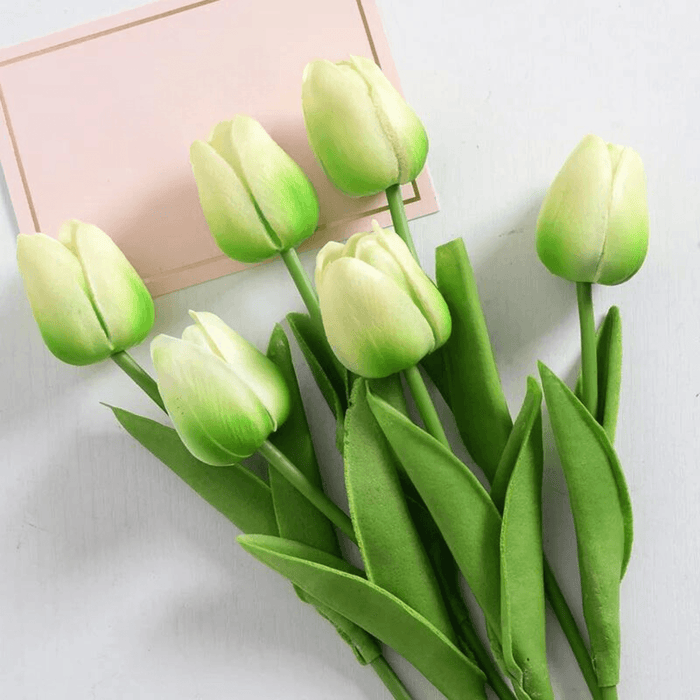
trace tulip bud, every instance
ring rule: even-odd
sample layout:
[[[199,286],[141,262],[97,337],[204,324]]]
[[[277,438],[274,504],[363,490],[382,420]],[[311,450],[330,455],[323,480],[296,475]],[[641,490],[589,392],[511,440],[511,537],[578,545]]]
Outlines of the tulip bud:
[[[72,220],[61,225],[58,240],[43,234],[19,235],[17,243],[17,261],[34,317],[47,347],[59,359],[72,365],[85,365],[97,362],[141,342],[149,332],[154,322],[153,300],[140,277],[110,237],[94,225]]]
[[[268,134],[256,120],[244,115],[236,115],[233,120],[222,122],[215,126],[207,142],[198,140],[191,145],[190,158],[204,215],[217,244],[226,255],[235,260],[246,263],[259,262],[297,245],[315,232],[318,221],[319,207],[314,188],[302,170]]]
[[[442,296],[413,258],[406,245],[397,234],[383,230],[373,221],[374,233],[356,233],[344,245],[334,242],[327,243],[318,255],[315,274],[323,322],[329,343],[342,364],[358,375],[370,378],[381,378],[413,366],[425,356],[446,342],[451,332],[451,320],[448,308]]]
[[[333,63],[326,60],[318,60],[307,64],[303,76],[302,103],[307,132],[311,147],[329,179],[344,193],[354,196],[370,195],[386,190],[389,186],[411,182],[423,168],[428,153],[428,139],[422,124],[416,115],[374,62],[366,58],[352,56],[350,60]]]
[[[161,396],[178,434],[190,452],[201,461],[214,466],[230,465],[252,454],[287,418],[290,408],[289,392],[281,373],[275,364],[213,314],[189,312],[196,324],[186,328],[181,339],[159,334],[151,343],[151,353]]]
[[[644,169],[640,156],[632,149],[612,144],[607,144],[597,136],[587,135],[568,158],[546,195],[537,222],[537,252],[544,265],[553,273],[571,281],[614,285],[625,281],[634,275],[642,265],[647,251],[649,226]]]

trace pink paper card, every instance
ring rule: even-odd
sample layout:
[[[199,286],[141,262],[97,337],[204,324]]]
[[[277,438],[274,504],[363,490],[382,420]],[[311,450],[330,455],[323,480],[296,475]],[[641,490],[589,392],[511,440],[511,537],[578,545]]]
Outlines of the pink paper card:
[[[203,0],[192,2],[165,0],[0,51],[0,157],[20,230],[55,235],[62,221],[75,218],[94,223],[112,236],[157,296],[242,269],[243,265],[226,258],[216,246],[203,218],[189,162],[189,146],[194,139],[207,137],[213,124],[243,112],[256,118],[305,171],[317,189],[321,206],[320,228],[305,245],[312,248],[368,228],[371,217],[387,226],[390,222],[385,196],[355,199],[342,195],[326,180],[307,143],[300,102],[301,78],[305,63],[318,57],[341,61],[351,54],[372,57],[398,88],[398,78],[373,0]],[[409,219],[437,211],[437,202],[427,171],[402,189]]]

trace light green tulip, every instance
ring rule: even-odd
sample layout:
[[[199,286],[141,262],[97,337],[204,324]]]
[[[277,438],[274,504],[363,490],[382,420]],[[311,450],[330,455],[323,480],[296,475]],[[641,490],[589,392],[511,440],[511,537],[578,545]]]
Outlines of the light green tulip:
[[[644,261],[648,246],[649,225],[644,168],[640,155],[630,148],[606,143],[597,136],[588,135],[580,143],[567,160],[551,186],[542,205],[537,224],[537,252],[544,265],[553,273],[571,281],[614,285],[625,281],[636,273]]]
[[[319,206],[314,188],[302,170],[256,120],[244,115],[237,115],[232,120],[219,123],[213,130],[208,141],[197,140],[191,145],[190,158],[199,193],[201,206],[211,232],[222,251],[231,258],[246,263],[257,262],[270,258],[279,252],[295,246],[314,233],[319,219]]]
[[[282,376],[275,364],[213,314],[204,312],[189,312],[196,323],[186,328],[181,339],[159,334],[151,343],[151,353],[160,393],[178,434],[191,453],[205,463],[218,466],[231,465],[252,454],[287,418],[290,408],[289,391]]]
[[[327,243],[318,254],[316,266],[316,281],[324,327],[330,344],[340,361],[355,374],[370,378],[381,378],[413,366],[426,355],[445,343],[451,332],[451,317],[443,297],[415,261],[405,244],[396,233],[382,230],[373,220],[374,233],[359,233],[352,236],[345,245],[334,242]]]
[[[149,332],[154,322],[153,300],[140,277],[110,237],[94,225],[71,219],[60,228],[58,240],[43,234],[19,235],[17,245],[17,261],[34,316],[47,347],[59,359],[72,365],[87,365],[104,359],[141,342]]]
[[[422,123],[375,63],[367,58],[352,56],[350,60],[333,63],[324,59],[308,63],[303,74],[302,103],[308,138],[314,152],[329,179],[342,191],[353,196],[371,195],[385,190],[392,185],[410,182],[418,175],[424,166],[428,150],[428,139]]]

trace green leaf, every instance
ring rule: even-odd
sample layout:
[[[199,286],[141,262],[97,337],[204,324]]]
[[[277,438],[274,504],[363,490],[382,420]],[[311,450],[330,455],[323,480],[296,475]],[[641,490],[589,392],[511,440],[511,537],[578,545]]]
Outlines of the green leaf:
[[[618,307],[613,306],[609,310],[597,333],[598,408],[596,418],[609,436],[611,444],[614,443],[618,412],[621,381],[622,359],[622,333],[620,313]],[[581,377],[579,373],[575,391],[577,398],[581,399]]]
[[[534,424],[541,412],[542,393],[534,379],[530,377],[527,383],[527,390],[523,405],[517,417],[493,479],[490,492],[491,497],[499,512],[503,512],[507,488],[518,459],[528,435],[532,433]]]
[[[542,393],[536,381],[530,376],[526,396],[504,455],[508,455],[513,439],[517,439],[519,443],[510,467],[505,467],[503,458],[496,476],[509,472],[510,476],[503,504],[503,519],[500,542],[501,548],[501,590],[502,652],[506,669],[513,682],[516,694],[522,700],[554,700],[547,664],[545,633],[545,597],[543,575],[542,534],[542,493],[543,455],[541,409]]]
[[[400,374],[393,374],[386,378],[382,379],[375,379],[367,380],[369,389],[388,403],[404,415],[408,416],[409,414]]]
[[[454,633],[431,565],[409,513],[396,467],[395,458],[367,403],[367,382],[359,377],[355,382],[345,424],[345,477],[351,515],[368,578],[403,601],[427,619],[451,640],[455,641]],[[372,382],[381,392],[387,382]]]
[[[435,521],[485,615],[487,621],[495,630],[500,630],[500,563],[499,559],[501,518],[489,495],[470,470],[445,447],[380,398],[368,392],[368,403],[383,432]]]
[[[344,432],[344,419],[349,391],[349,375],[347,371],[339,362],[333,353],[322,331],[316,326],[308,315],[299,313],[291,313],[286,317],[290,327],[323,396],[336,419],[336,444],[341,453],[343,448]]]
[[[268,485],[245,468],[238,464],[226,467],[214,467],[201,462],[191,455],[181,441],[175,430],[152,420],[115,407],[110,407],[117,419],[127,432],[159,459],[209,503],[245,533],[274,534],[278,532],[271,492]]]
[[[620,313],[618,307],[612,306],[609,311],[600,330],[597,349],[598,361],[598,420],[608,435],[611,444],[614,443],[618,412],[621,381],[622,357],[622,331]]]
[[[411,663],[450,700],[485,700],[484,674],[438,630],[431,623],[387,591],[357,575],[345,562],[303,545],[286,541],[273,537],[250,535],[237,538],[242,546],[255,557],[291,580],[325,605],[351,620],[394,649]]]
[[[279,323],[274,329],[269,342],[267,355],[280,370],[289,389],[291,406],[290,415],[282,426],[269,437],[272,443],[290,459],[312,484],[322,489],[322,481],[310,432],[293,364],[288,339]],[[271,469],[269,477],[280,536],[290,540],[294,540],[339,556],[340,550],[335,531],[328,518],[314,506],[275,469]]]
[[[452,319],[452,334],[445,345],[423,361],[423,365],[452,410],[462,439],[471,457],[491,481],[512,428],[512,422],[501,384],[471,265],[462,239],[456,239],[436,249],[436,275],[437,285],[448,305]]]
[[[292,360],[289,342],[281,326],[277,324],[273,330],[268,347],[267,355],[280,369],[290,390],[291,404],[290,415],[281,428],[269,438],[304,474],[315,485],[322,488],[322,480]],[[328,519],[290,484],[277,470],[271,469],[269,475],[274,506],[280,535],[287,539],[297,541],[339,557],[341,553],[334,527]],[[293,587],[302,600],[314,606],[320,614],[333,624],[341,637],[350,645],[361,664],[370,663],[382,653],[379,645],[366,631],[311,597],[297,586]]]
[[[584,613],[591,643],[594,667],[601,687],[617,685],[619,678],[620,634],[619,625],[619,585],[629,560],[632,542],[632,516],[630,500],[621,466],[606,432],[562,381],[540,362],[540,372],[555,439],[567,482],[576,531]]]

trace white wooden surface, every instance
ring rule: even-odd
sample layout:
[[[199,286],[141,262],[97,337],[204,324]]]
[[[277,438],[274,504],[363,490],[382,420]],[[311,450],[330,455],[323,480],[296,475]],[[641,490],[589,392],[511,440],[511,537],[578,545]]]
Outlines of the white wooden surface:
[[[509,402],[514,413],[524,393],[524,380],[540,358],[569,379],[576,369],[577,327],[574,291],[540,266],[533,249],[534,221],[546,187],[573,146],[588,131],[639,150],[648,172],[652,246],[642,271],[624,287],[597,289],[598,313],[614,302],[622,308],[625,339],[624,380],[617,445],[628,477],[636,519],[636,547],[622,590],[623,663],[620,697],[626,700],[689,697],[700,691],[696,669],[700,640],[700,594],[697,581],[700,543],[700,283],[700,140],[698,130],[700,67],[700,16],[691,0],[665,3],[591,0],[475,3],[462,0],[378,0],[405,90],[431,137],[430,164],[443,211],[413,224],[418,251],[430,270],[434,245],[464,235],[474,265]],[[260,698],[302,700],[389,698],[374,674],[356,664],[350,651],[321,618],[297,601],[289,585],[244,553],[235,542],[236,530],[126,436],[99,400],[155,415],[149,405],[110,362],[81,370],[58,363],[45,349],[31,317],[14,262],[16,226],[4,185],[0,187],[0,696],[13,699],[204,700]],[[278,263],[158,299],[155,331],[176,334],[187,324],[187,308],[215,311],[262,348],[274,322],[301,303]],[[134,0],[37,0],[24,4],[1,0],[0,44],[8,45],[132,6]],[[550,452],[546,483],[547,546],[569,594],[577,592],[574,542],[563,482]],[[330,421],[307,371],[300,372],[331,492],[342,493],[340,463],[333,452]],[[588,697],[556,625],[550,620],[550,650],[557,698],[572,700]],[[440,697],[406,663],[397,664],[418,699]],[[147,348],[133,353],[148,366]]]

